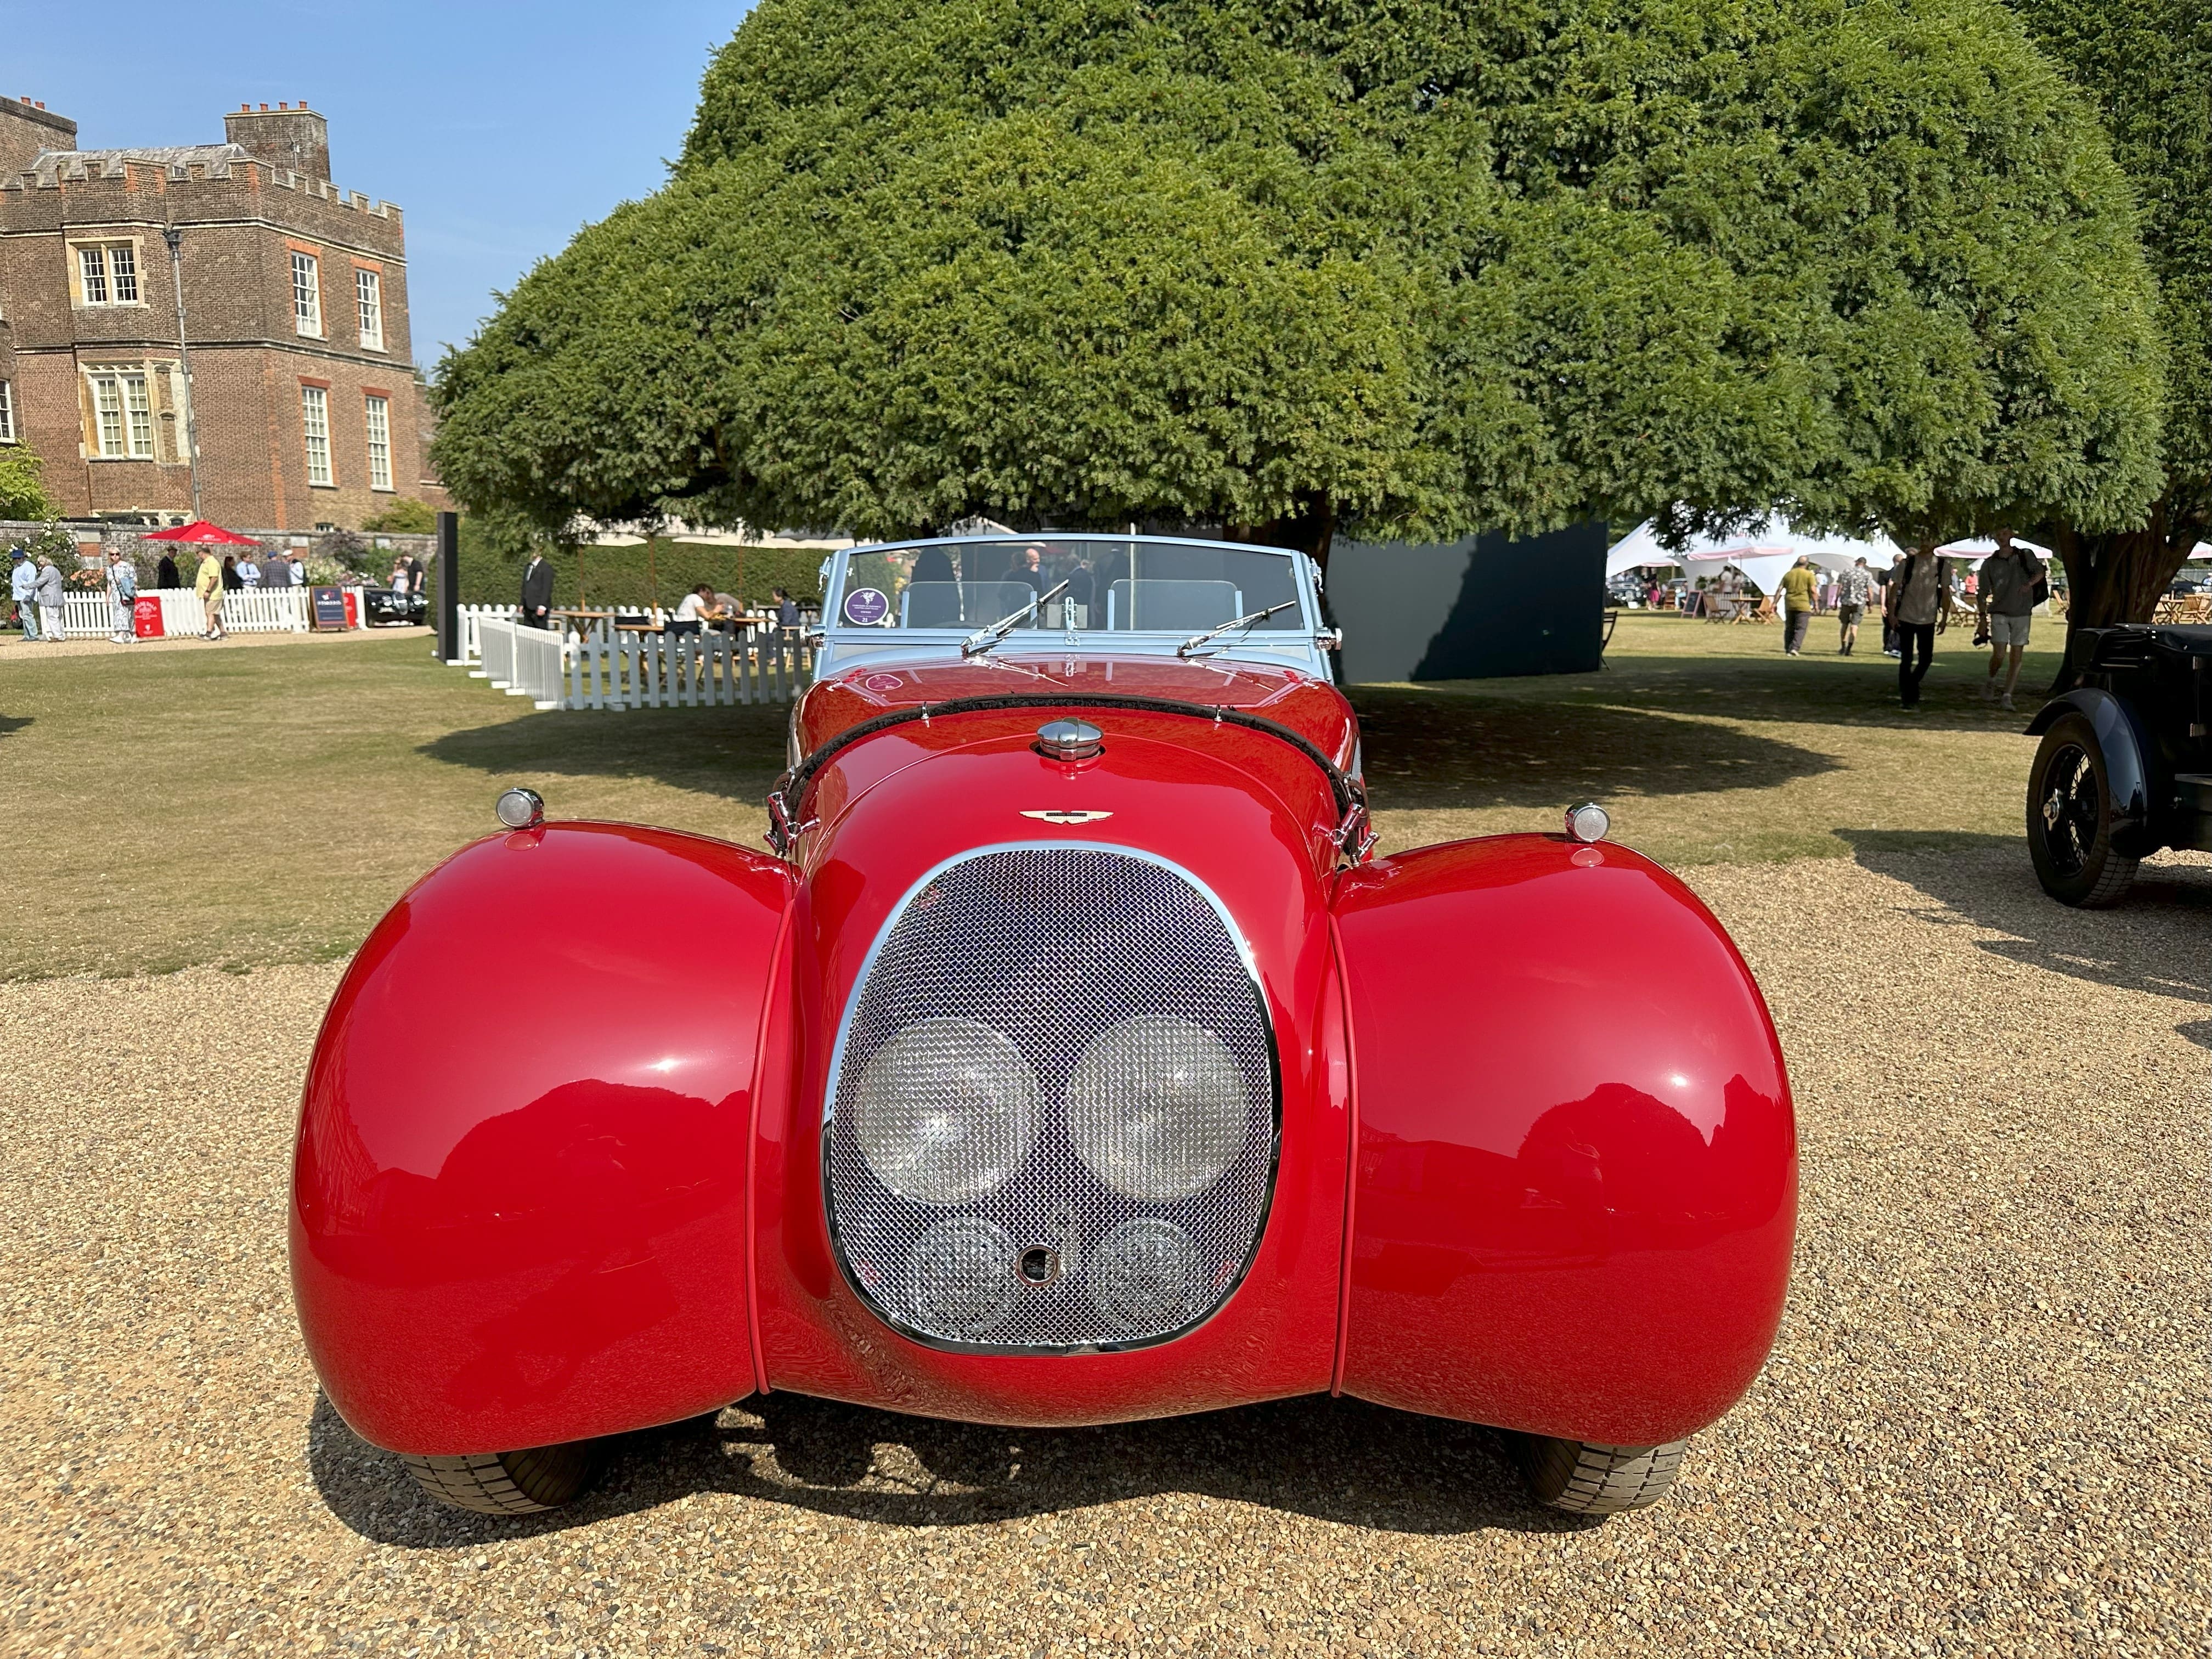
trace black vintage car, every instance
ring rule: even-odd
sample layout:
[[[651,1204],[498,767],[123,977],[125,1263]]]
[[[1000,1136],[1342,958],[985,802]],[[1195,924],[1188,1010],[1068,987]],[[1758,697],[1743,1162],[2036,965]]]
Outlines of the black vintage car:
[[[364,625],[422,624],[428,622],[427,594],[397,592],[387,586],[367,586],[363,592]]]
[[[2034,868],[2046,893],[2067,904],[2087,907],[2108,905],[2124,893],[2142,858],[2164,848],[2212,848],[2212,626],[2124,625],[2079,630],[2072,642],[2073,659],[2082,666],[2081,684],[2038,712],[2027,732],[2042,738],[2031,771],[2027,798],[2027,833]]]

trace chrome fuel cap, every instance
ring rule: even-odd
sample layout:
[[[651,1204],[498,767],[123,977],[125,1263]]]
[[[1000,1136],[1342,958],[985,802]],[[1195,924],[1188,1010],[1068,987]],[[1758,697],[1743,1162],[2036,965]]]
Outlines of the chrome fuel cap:
[[[1073,761],[1095,757],[1103,752],[1103,734],[1099,729],[1079,719],[1063,719],[1049,722],[1038,729],[1036,748],[1046,757],[1063,761]]]

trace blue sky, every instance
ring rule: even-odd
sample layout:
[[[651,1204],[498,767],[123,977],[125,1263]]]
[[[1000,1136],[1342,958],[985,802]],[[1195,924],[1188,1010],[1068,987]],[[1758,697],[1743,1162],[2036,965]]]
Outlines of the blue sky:
[[[750,8],[750,0],[634,0],[586,6],[573,0],[283,3],[241,0],[215,8],[113,0],[94,13],[57,4],[24,5],[9,26],[3,94],[30,97],[77,121],[83,147],[220,142],[223,112],[241,104],[303,100],[328,117],[336,183],[398,205],[405,211],[416,358],[428,369],[493,307],[492,295],[622,201],[652,192],[681,146],[708,60]]]

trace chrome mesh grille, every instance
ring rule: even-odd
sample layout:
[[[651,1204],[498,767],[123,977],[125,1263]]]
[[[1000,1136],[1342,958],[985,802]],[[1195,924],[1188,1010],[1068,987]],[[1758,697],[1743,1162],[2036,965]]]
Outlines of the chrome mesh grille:
[[[986,851],[946,868],[905,903],[865,970],[839,1046],[823,1151],[827,1204],[841,1263],[865,1298],[896,1327],[941,1344],[994,1349],[1063,1350],[1143,1344],[1188,1328],[1223,1303],[1250,1262],[1267,1203],[1276,1152],[1277,1104],[1271,1037],[1253,979],[1219,911],[1189,879],[1158,862],[1109,850],[1060,846]],[[877,1126],[926,1121],[934,1100],[915,1057],[957,1050],[961,1080],[1015,1103],[988,1133],[948,1130],[942,1166],[912,1180]],[[1100,1097],[1164,1055],[1208,1108],[1187,1123],[1099,1127]],[[992,1033],[1008,1040],[1035,1076],[1015,1079]],[[1009,1145],[1020,1149],[1011,1174],[1000,1175]]]

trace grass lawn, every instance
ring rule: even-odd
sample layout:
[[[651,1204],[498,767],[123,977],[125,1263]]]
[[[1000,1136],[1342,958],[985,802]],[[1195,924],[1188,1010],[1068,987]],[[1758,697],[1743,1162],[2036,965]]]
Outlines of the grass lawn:
[[[1899,707],[1896,662],[1881,654],[1879,625],[1863,628],[1854,655],[1838,656],[1834,620],[1816,617],[1802,658],[1782,654],[1779,624],[1716,624],[1662,613],[1624,612],[1598,673],[1358,689],[1370,787],[1387,847],[1557,823],[1558,811],[1572,799],[1597,799],[1613,814],[1615,836],[1672,865],[1845,856],[1869,844],[1948,844],[1962,836],[2023,837],[2025,781],[2035,741],[2021,734],[2059,668],[2063,625],[2040,618],[2021,671],[2014,714],[1979,700],[1989,652],[1971,647],[1971,623],[1940,635],[1918,714]]]
[[[14,641],[0,647],[0,821],[8,826],[15,902],[0,909],[0,978],[163,971],[200,963],[237,966],[343,957],[413,878],[460,843],[492,830],[492,797],[510,782],[538,787],[558,816],[635,818],[756,843],[765,823],[761,800],[782,763],[786,711],[781,708],[544,714],[431,661],[420,637],[36,659]],[[1595,797],[1614,811],[1617,837],[1674,864],[1848,855],[1875,847],[2020,834],[2032,695],[2009,717],[1975,701],[1982,663],[1960,629],[1942,636],[1922,714],[1902,714],[1878,637],[1850,660],[1833,656],[1833,623],[1816,623],[1810,655],[1783,659],[1776,628],[1728,627],[1633,613],[1624,615],[1601,673],[1354,690],[1366,726],[1366,765],[1386,850],[1462,835],[1553,826],[1569,800]],[[2057,652],[2031,652],[2022,684],[2048,685]]]

